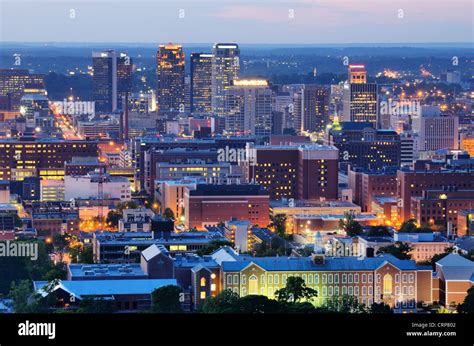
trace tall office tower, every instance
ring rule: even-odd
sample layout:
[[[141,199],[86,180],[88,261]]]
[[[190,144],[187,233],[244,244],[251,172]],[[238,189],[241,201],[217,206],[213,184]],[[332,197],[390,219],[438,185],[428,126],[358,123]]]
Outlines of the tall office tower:
[[[53,128],[54,119],[51,115],[51,112],[49,108],[49,102],[46,91],[41,85],[27,85],[24,89],[24,93],[20,101],[20,114],[26,118],[26,126],[31,129],[34,128]]]
[[[400,134],[401,147],[400,158],[400,163],[402,168],[407,167],[411,168],[413,167],[414,157],[414,138],[412,134],[408,132],[404,132]]]
[[[272,91],[268,85],[268,81],[252,79],[253,80],[233,80],[232,85],[225,90],[225,105],[224,109],[226,121],[225,129],[228,134],[238,135],[247,134],[245,135],[266,136],[271,135],[272,125]]]
[[[297,125],[297,132],[312,132],[324,130],[329,120],[329,93],[327,88],[316,85],[305,85],[298,95],[297,100],[301,105],[297,107],[298,113],[295,112],[295,121]]]
[[[100,113],[115,112],[117,108],[117,57],[115,50],[108,50],[103,52],[93,52],[92,55],[94,76],[93,74],[93,99],[95,103],[95,112]]]
[[[350,84],[363,84],[367,83],[367,73],[364,65],[349,65],[348,70],[348,80]]]
[[[350,122],[370,122],[377,126],[378,118],[377,85],[374,83],[367,83],[366,73],[364,65],[349,65],[349,72],[348,83],[344,83],[343,100],[343,121]]]
[[[213,55],[204,53],[191,53],[190,61],[191,63],[191,88],[190,93],[191,113],[212,113],[212,63]]]
[[[182,47],[181,45],[168,43],[170,44],[160,45],[157,52],[157,95],[158,109],[160,113],[173,112],[184,112],[184,95],[185,73],[185,59]]]
[[[37,74],[30,74],[28,70],[20,69],[0,69],[0,96],[6,96],[8,105],[4,106],[9,110],[13,110],[18,111],[20,108],[20,101],[23,95],[24,91],[26,85],[39,85],[44,86],[44,76]]]
[[[92,56],[94,73],[93,78],[93,99],[95,102],[95,111],[98,113],[104,113],[115,112],[122,109],[125,101],[125,94],[131,92],[132,84],[132,62],[130,57],[123,53],[118,54],[113,50],[107,50],[102,52],[93,52]]]
[[[413,119],[413,130],[418,135],[417,139],[417,151],[428,151],[442,149],[459,149],[459,117],[457,116],[443,115],[437,112],[429,112],[425,111],[425,108],[422,108],[422,114],[420,117]]]
[[[225,99],[224,91],[231,85],[232,80],[238,79],[240,68],[240,52],[238,44],[219,43],[214,45],[213,49],[212,72],[212,109],[215,114],[220,115],[224,115]]]

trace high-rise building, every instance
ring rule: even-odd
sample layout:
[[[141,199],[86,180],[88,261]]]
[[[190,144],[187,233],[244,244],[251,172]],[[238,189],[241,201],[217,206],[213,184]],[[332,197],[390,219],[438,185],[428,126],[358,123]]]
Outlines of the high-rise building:
[[[365,122],[342,122],[334,124],[328,132],[328,142],[339,149],[341,168],[346,169],[348,165],[368,170],[378,171],[390,167],[400,167],[401,145],[400,135],[392,130],[375,130],[374,124]]]
[[[255,147],[255,162],[249,165],[249,177],[268,191],[272,200],[289,199],[327,199],[334,200],[338,198],[338,151],[335,147],[312,144],[303,144],[299,145],[279,145],[259,146]]]
[[[423,114],[423,109],[420,117],[414,119],[413,124],[413,130],[418,135],[417,140],[417,151],[431,151],[441,149],[458,149],[459,145],[459,117],[455,116],[436,114]]]
[[[8,104],[5,108],[9,110],[14,110],[18,111],[20,108],[20,100],[23,95],[25,86],[30,84],[33,85],[40,85],[44,86],[44,76],[37,74],[30,74],[28,70],[18,69],[0,69],[0,96],[7,96]]]
[[[191,53],[190,61],[191,63],[191,88],[190,93],[191,113],[212,113],[212,65],[213,55],[205,53]]]
[[[231,84],[232,80],[237,79],[240,71],[240,50],[238,44],[228,43],[216,43],[213,48],[212,73],[212,109],[215,114],[220,115],[224,115],[225,109],[225,91]]]
[[[157,52],[157,95],[158,109],[160,113],[173,112],[184,112],[185,76],[185,59],[183,50],[181,45],[168,43],[168,44],[160,45]]]
[[[225,128],[227,133],[235,135],[243,135],[241,134],[260,136],[267,136],[271,134],[272,126],[272,90],[270,89],[266,80],[248,79],[244,80],[234,80],[231,85],[225,91],[225,111],[226,123]]]
[[[297,99],[302,104],[297,108],[298,113],[295,112],[295,119],[296,127],[298,132],[314,132],[323,130],[328,122],[329,118],[329,91],[324,87],[316,85],[305,85],[303,89],[299,92]]]
[[[374,83],[367,83],[367,75],[364,65],[349,65],[349,72],[348,83],[344,84],[343,97],[343,121],[350,122],[369,122],[377,124],[378,120],[377,85]]]
[[[123,105],[125,101],[125,94],[131,92],[132,86],[132,68],[133,66],[131,58],[125,53],[118,53],[113,50],[107,50],[102,52],[93,52],[92,56],[94,73],[93,78],[93,99],[95,102],[95,111],[98,113],[104,113],[115,112],[123,109]]]

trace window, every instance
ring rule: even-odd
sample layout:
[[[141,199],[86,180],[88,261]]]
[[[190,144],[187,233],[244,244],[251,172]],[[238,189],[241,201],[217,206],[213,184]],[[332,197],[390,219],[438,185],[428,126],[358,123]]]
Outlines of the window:
[[[246,294],[246,287],[242,287],[242,296],[245,296]]]
[[[206,292],[205,291],[201,291],[200,294],[200,299],[206,299]]]
[[[368,283],[372,283],[373,281],[373,275],[372,274],[368,274]]]
[[[354,283],[359,283],[359,274],[354,274]]]
[[[261,282],[260,282],[263,286],[265,283],[265,276],[263,273],[261,276]]]
[[[280,275],[276,274],[274,276],[274,284],[279,284],[279,276]]]
[[[405,283],[407,282],[407,274],[403,274],[402,277],[402,282]]]
[[[308,277],[308,283],[311,284],[313,283],[313,275],[309,274]]]
[[[306,283],[307,281],[307,276],[308,275],[304,274],[302,276],[303,281]],[[276,281],[275,283],[277,283]]]
[[[238,276],[236,273],[233,277],[233,282],[234,284],[238,284]]]
[[[328,295],[331,296],[333,295],[333,288],[334,287],[330,286],[328,288]]]
[[[322,276],[322,283],[325,284],[327,283],[327,276],[328,275],[324,274]]]
[[[331,284],[333,283],[333,274],[329,274],[328,277],[328,283]]]
[[[359,286],[354,286],[354,295],[357,296],[359,295]]]
[[[200,285],[201,287],[205,287],[206,285],[206,279],[203,277],[201,277],[200,281]]]
[[[334,274],[334,283],[337,284],[339,283],[339,274]]]
[[[334,288],[334,295],[337,296],[339,295],[339,288],[340,287],[336,286]]]
[[[414,275],[413,274],[409,274],[409,283],[413,283],[414,281]]]
[[[353,281],[353,274],[348,274],[348,283],[352,283]]]
[[[314,282],[315,284],[319,284],[319,274],[314,274]]]
[[[348,287],[344,286],[342,288],[342,295],[346,295],[347,293],[347,288]]]
[[[254,295],[258,294],[258,279],[256,275],[251,275],[249,278],[249,294]]]
[[[380,283],[381,278],[380,274],[376,274],[376,282],[379,283]]]
[[[408,287],[404,286],[403,285],[402,290],[403,295],[406,295],[407,293],[407,288]]]
[[[323,286],[322,289],[322,296],[324,296],[324,298],[327,294],[327,286]]]
[[[353,287],[352,286],[348,286],[348,295],[351,295],[352,297],[353,293]]]
[[[232,284],[232,275],[229,275],[228,273],[227,278],[227,283],[228,285]]]
[[[365,274],[366,273],[362,274],[362,283],[366,283],[367,279],[367,275]]]
[[[274,288],[270,287],[268,289],[268,295],[269,297],[273,296],[273,289]]]
[[[282,283],[285,284],[286,284],[287,280],[287,276],[288,275],[284,274],[282,276]]]
[[[342,283],[346,283],[347,281],[347,274],[342,274]]]
[[[400,274],[396,274],[395,277],[395,283],[399,283],[400,281]]]
[[[373,295],[373,288],[374,287],[370,286],[368,288],[368,293],[369,295]]]
[[[386,294],[392,294],[393,290],[392,289],[392,276],[388,273],[384,275],[383,282],[383,293]]]
[[[400,295],[400,288],[401,287],[397,286],[395,288],[395,293],[396,295]]]
[[[409,294],[412,295],[414,294],[414,290],[413,286],[409,286]]]
[[[211,291],[216,291],[216,284],[211,284]]]
[[[362,286],[362,295],[365,296],[367,295],[367,287],[366,286]]]
[[[241,278],[241,282],[244,286],[246,283],[246,275],[242,275]]]
[[[267,280],[268,280],[268,284],[273,284],[273,276],[270,274],[269,273]]]

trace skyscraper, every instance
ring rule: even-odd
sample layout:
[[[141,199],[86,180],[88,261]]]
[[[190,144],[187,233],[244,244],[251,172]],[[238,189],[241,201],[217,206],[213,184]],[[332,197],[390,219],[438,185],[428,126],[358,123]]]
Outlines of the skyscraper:
[[[212,63],[213,55],[204,53],[191,53],[190,62],[191,60],[191,89],[190,93],[191,99],[191,113],[212,113]]]
[[[157,52],[157,95],[158,109],[160,113],[173,112],[184,112],[185,63],[185,59],[182,47],[181,45],[168,43],[168,44],[160,45]]]
[[[327,88],[316,85],[305,85],[295,100],[302,103],[296,108],[299,112],[295,112],[297,131],[301,132],[303,131],[312,132],[324,130],[325,127],[329,119],[329,92]]]
[[[233,80],[232,85],[225,89],[225,128],[227,133],[237,135],[245,134],[259,136],[267,136],[271,134],[272,126],[272,92],[266,80],[261,80],[253,79],[251,80]]]
[[[44,76],[36,74],[30,74],[28,70],[22,69],[0,69],[0,96],[4,96],[7,97],[7,104],[6,108],[10,110],[14,110],[18,111],[20,108],[20,100],[23,95],[25,86],[28,85],[40,85],[44,86]]]
[[[225,101],[225,97],[224,93],[225,89],[231,86],[231,81],[238,78],[240,67],[240,52],[238,44],[228,43],[216,43],[213,48],[212,73],[212,109],[215,114],[220,115],[224,115]]]
[[[132,59],[126,54],[122,53],[118,54],[113,50],[107,50],[103,52],[93,52],[92,56],[94,73],[93,78],[93,98],[95,102],[95,112],[101,113],[115,112],[122,109],[123,107],[125,93],[131,92],[132,84]]]
[[[343,99],[343,121],[350,122],[369,122],[377,125],[378,120],[377,93],[377,85],[374,83],[367,83],[367,74],[364,65],[349,65],[348,74],[348,83],[344,84]]]

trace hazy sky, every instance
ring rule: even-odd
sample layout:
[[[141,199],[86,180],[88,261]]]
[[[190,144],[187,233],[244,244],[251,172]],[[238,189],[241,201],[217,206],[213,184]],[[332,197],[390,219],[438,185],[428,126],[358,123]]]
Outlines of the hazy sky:
[[[268,0],[96,0],[0,0],[0,41],[41,42],[167,42],[194,43],[217,42],[260,43],[367,43],[427,42],[472,42],[474,35],[474,13],[472,0],[296,0],[290,1]]]

